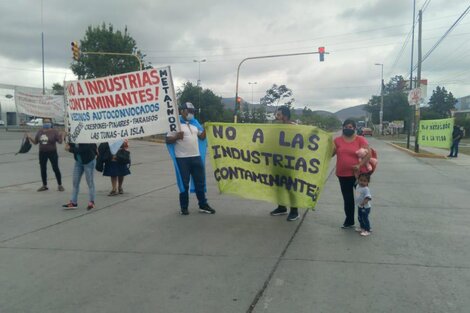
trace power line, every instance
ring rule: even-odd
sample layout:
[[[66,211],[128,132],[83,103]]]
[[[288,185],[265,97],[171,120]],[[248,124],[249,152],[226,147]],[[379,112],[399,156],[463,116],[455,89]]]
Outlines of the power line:
[[[434,45],[423,57],[421,63],[425,63],[424,62],[439,45],[447,36],[456,26],[459,22],[461,20],[467,15],[470,10],[470,6],[468,6],[465,10],[460,16],[452,25],[443,35]],[[413,68],[415,69],[419,66],[417,65]]]
[[[405,48],[407,45],[409,40],[412,33],[413,26],[412,26],[406,37],[401,49],[390,70],[389,69],[389,73],[388,77],[392,73],[394,69],[404,52]],[[416,23],[416,18],[414,23],[415,25]]]
[[[337,37],[341,37],[370,32],[374,32],[388,29],[401,27],[409,25],[408,23],[406,24],[397,24],[385,27],[380,28],[368,29],[352,32],[336,34],[328,35],[306,39],[290,41],[284,41],[277,43],[266,43],[254,45],[231,47],[232,50],[241,49],[254,48],[259,47],[276,46],[296,43],[309,42],[322,39],[328,39]],[[184,52],[188,53],[188,49],[180,50],[158,50],[146,49],[144,48],[140,50],[144,52],[169,53],[173,53]],[[202,53],[208,51],[215,51],[223,49],[223,47],[219,48],[215,48],[198,50],[190,51],[190,53],[192,58],[195,54]],[[445,19],[449,17],[453,17],[457,15],[455,14],[432,19],[429,21],[435,21]]]
[[[423,5],[421,9],[422,13],[423,12],[427,9],[428,6],[431,1],[432,0],[427,0]]]

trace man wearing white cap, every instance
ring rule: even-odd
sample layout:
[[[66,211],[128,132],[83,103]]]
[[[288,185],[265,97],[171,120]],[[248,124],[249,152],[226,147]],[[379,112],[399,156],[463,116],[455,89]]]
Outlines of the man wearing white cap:
[[[205,193],[206,188],[205,183],[205,156],[207,148],[206,135],[205,130],[194,117],[195,109],[194,104],[187,102],[180,105],[180,119],[181,129],[177,132],[168,132],[166,139],[167,147],[174,163],[178,186],[180,191],[179,197],[181,210],[180,214],[185,215],[189,214],[188,208],[189,202],[189,191],[195,192],[198,200],[199,208],[199,212],[211,214],[215,214],[215,210],[208,205]],[[190,187],[190,180],[191,182],[191,190]]]

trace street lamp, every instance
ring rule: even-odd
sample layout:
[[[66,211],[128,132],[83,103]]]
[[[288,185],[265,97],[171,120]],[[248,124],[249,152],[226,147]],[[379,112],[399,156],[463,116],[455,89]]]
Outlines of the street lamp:
[[[249,85],[251,85],[252,97],[251,106],[251,110],[253,110],[253,100],[254,102],[253,97],[253,85],[255,85],[258,83],[256,82],[248,82]]]
[[[381,66],[381,100],[379,118],[379,128],[382,136],[384,134],[383,125],[383,106],[384,88],[383,69],[383,64],[381,63],[375,63],[376,66]]]
[[[196,60],[197,59],[193,60],[193,62],[198,63],[198,75],[197,86],[201,85],[200,84],[200,64],[205,62],[207,61],[206,59]]]

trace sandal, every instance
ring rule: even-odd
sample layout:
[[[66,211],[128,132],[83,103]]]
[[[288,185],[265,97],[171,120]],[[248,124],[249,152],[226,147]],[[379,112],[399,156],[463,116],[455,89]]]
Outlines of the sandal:
[[[118,195],[118,192],[116,190],[112,190],[108,195],[109,196],[114,196]]]
[[[119,194],[123,194],[124,192],[123,193],[123,188],[119,188],[118,191]]]

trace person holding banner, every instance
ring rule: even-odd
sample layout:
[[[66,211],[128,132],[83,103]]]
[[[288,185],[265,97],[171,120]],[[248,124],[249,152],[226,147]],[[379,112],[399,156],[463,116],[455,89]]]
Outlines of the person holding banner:
[[[99,145],[100,158],[102,154],[101,151],[104,150],[104,155],[108,156],[107,158],[103,158],[104,164],[103,176],[107,176],[111,178],[112,189],[108,196],[114,196],[124,193],[122,186],[123,185],[124,177],[131,174],[129,169],[130,163],[130,158],[124,158],[120,155],[126,155],[130,156],[128,149],[128,139],[122,139],[111,143],[103,143]]]
[[[450,153],[447,157],[453,157],[457,158],[458,157],[458,153],[459,143],[460,141],[463,137],[463,132],[459,126],[458,125],[454,125],[452,135],[452,144],[451,148]]]
[[[72,195],[69,203],[63,205],[64,208],[70,210],[78,208],[78,196],[81,178],[84,172],[89,191],[89,200],[87,210],[95,209],[95,200],[96,192],[95,194],[94,174],[96,163],[97,148],[96,144],[77,144],[71,143],[65,145],[65,150],[74,154],[75,163],[73,173],[73,186]]]
[[[180,215],[188,215],[190,181],[191,179],[191,191],[195,192],[198,200],[199,210],[202,213],[215,214],[215,210],[209,206],[205,194],[206,187],[205,182],[205,158],[207,146],[205,130],[194,117],[195,108],[191,102],[185,102],[180,107],[180,131],[176,132],[169,132],[166,137],[167,148],[173,161],[179,189]]]
[[[343,124],[342,135],[334,139],[334,146],[333,157],[336,153],[337,158],[336,163],[336,174],[339,180],[344,203],[344,210],[346,217],[344,222],[341,228],[345,229],[354,227],[355,222],[354,216],[355,214],[355,209],[354,190],[356,183],[356,177],[355,173],[363,173],[367,172],[367,168],[364,165],[370,160],[370,151],[368,141],[362,136],[356,135],[356,124],[354,120],[346,119]],[[361,159],[360,163],[355,152],[361,148],[368,150],[367,156]]]
[[[290,120],[291,116],[290,110],[288,106],[282,106],[277,109],[276,114],[275,116],[277,121],[279,121],[284,124],[287,124],[296,125],[296,123]],[[287,221],[294,221],[300,218],[298,211],[298,208],[295,207],[291,207],[289,213],[287,217]],[[272,211],[270,213],[271,216],[278,216],[287,214],[287,207],[282,205],[278,205],[278,207]]]
[[[61,174],[58,164],[58,156],[56,143],[62,144],[63,140],[63,135],[57,130],[52,127],[51,119],[47,118],[43,118],[43,128],[37,132],[34,138],[27,133],[25,135],[34,145],[39,144],[39,161],[42,181],[43,185],[37,190],[39,192],[48,190],[47,181],[47,162],[50,161],[53,171],[54,171],[58,186],[58,191],[65,191],[62,185]]]

